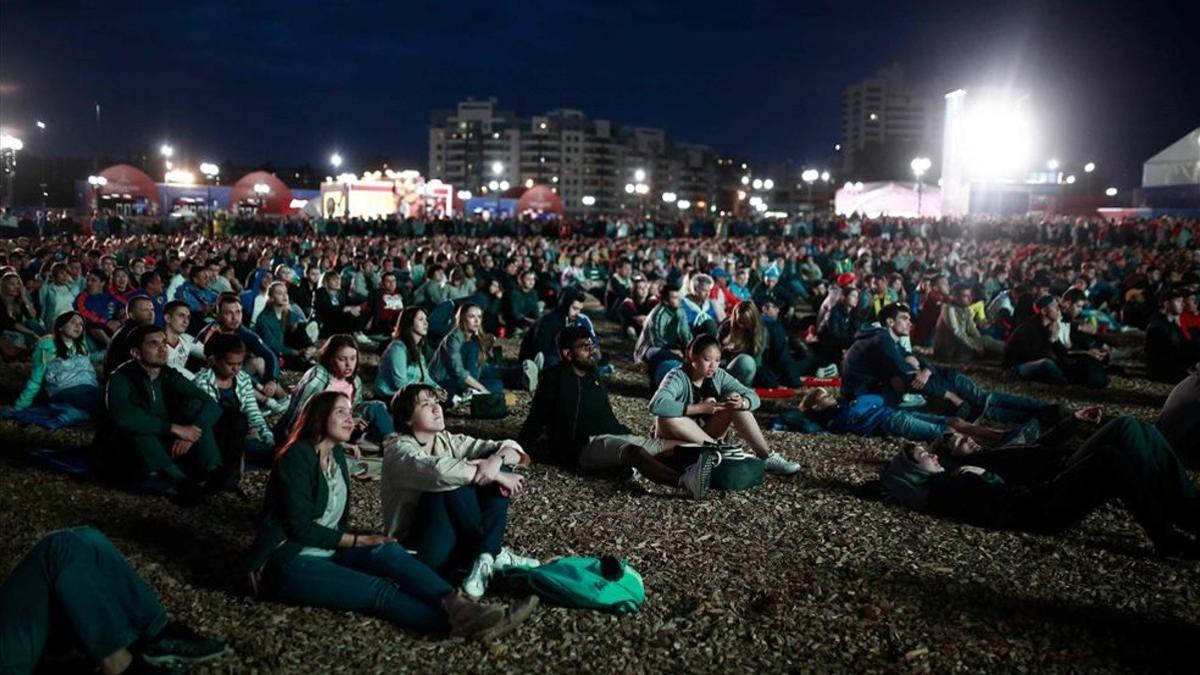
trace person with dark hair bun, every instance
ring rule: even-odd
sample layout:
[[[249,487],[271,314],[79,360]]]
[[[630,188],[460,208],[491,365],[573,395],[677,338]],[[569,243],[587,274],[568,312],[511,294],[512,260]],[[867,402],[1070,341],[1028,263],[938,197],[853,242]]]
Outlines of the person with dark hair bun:
[[[768,472],[783,475],[795,475],[801,466],[770,449],[752,412],[762,404],[758,395],[720,367],[721,349],[715,337],[705,334],[697,337],[689,344],[686,363],[667,372],[650,403],[650,411],[655,417],[655,436],[661,440],[672,440],[690,443],[716,443],[732,426],[755,455],[764,460]]]

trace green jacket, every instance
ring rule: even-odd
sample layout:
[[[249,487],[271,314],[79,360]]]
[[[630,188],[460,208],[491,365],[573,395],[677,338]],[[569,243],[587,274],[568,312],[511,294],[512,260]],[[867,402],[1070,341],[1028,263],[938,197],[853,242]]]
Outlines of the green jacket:
[[[535,321],[540,315],[536,290],[524,291],[517,286],[508,292],[506,307],[506,318],[510,325],[521,326],[523,320]]]
[[[321,474],[318,455],[312,444],[302,440],[296,443],[277,459],[272,468],[265,491],[262,514],[256,537],[245,562],[246,570],[259,570],[270,560],[284,562],[294,557],[306,547],[336,549],[343,533],[349,531],[350,501],[349,497],[336,529],[322,527],[316,522],[325,511],[329,496],[326,480]],[[349,474],[343,448],[339,444],[331,451],[349,491]]]
[[[637,341],[634,352],[635,360],[640,362],[645,360],[647,352],[652,348],[667,348],[684,349],[692,340],[691,328],[682,307],[673,309],[664,304],[658,304],[649,314]]]
[[[650,403],[650,413],[657,417],[685,417],[687,406],[699,402],[692,400],[692,383],[685,369],[681,366],[670,370],[660,384]],[[749,401],[749,408],[752,412],[761,406],[761,400],[754,390],[742,384],[723,369],[718,368],[713,378],[713,384],[720,401],[735,392]]]
[[[156,379],[151,380],[142,366],[132,359],[115,370],[109,378],[105,392],[109,428],[116,433],[132,435],[167,436],[173,423],[211,427],[219,419],[221,412],[219,405],[192,382],[173,368],[162,367]]]

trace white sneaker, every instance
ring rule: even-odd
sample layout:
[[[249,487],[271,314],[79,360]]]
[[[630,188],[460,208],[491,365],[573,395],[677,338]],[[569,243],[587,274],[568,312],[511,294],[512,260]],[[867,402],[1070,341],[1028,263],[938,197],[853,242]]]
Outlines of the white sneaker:
[[[522,556],[516,553],[510,548],[506,546],[495,556],[493,564],[493,570],[497,571],[509,568],[515,568],[526,569],[538,567],[542,564],[538,559]]]
[[[689,493],[695,500],[702,500],[706,495],[709,485],[712,470],[718,461],[717,453],[710,451],[702,451],[696,462],[687,467],[680,479],[679,486]]]
[[[636,343],[638,336],[636,329],[632,326],[627,326],[625,330],[625,336],[631,341]]]
[[[774,474],[788,476],[793,475],[799,472],[801,468],[800,464],[785,458],[777,452],[772,452],[764,459],[766,472]]]
[[[484,553],[475,561],[469,573],[462,583],[462,592],[472,600],[479,600],[485,594],[488,583],[493,572],[494,560],[492,554]]]
[[[372,339],[361,332],[356,332],[354,336],[357,343],[364,346],[372,346],[376,343]]]
[[[540,370],[537,364],[533,360],[523,360],[521,365],[528,392],[536,392]]]
[[[545,356],[543,352],[538,352],[535,356],[533,360],[537,367],[538,367],[539,371],[545,367]]]

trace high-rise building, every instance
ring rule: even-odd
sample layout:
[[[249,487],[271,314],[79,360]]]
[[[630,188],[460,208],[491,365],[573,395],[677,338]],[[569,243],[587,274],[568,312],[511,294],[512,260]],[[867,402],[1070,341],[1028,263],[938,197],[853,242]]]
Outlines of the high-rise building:
[[[940,98],[918,94],[905,86],[903,70],[897,63],[862,81],[846,87],[842,95],[842,138],[841,143],[842,175],[857,180],[889,180],[910,178],[909,163],[914,156],[936,157],[940,155],[943,107]]]
[[[580,110],[557,109],[529,117],[499,107],[495,98],[482,101],[470,99],[459,103],[454,111],[435,111],[430,115],[428,175],[475,194],[487,194],[491,181],[506,181],[514,188],[539,184],[549,185],[561,196],[567,215],[579,215],[586,211],[616,216],[648,213],[667,214],[683,199],[692,211],[712,206],[716,193],[715,154],[706,146],[672,142],[662,129],[618,125],[606,120],[590,119]],[[673,193],[678,199],[673,203],[662,200],[663,193]],[[594,197],[594,204],[584,207],[583,197]]]

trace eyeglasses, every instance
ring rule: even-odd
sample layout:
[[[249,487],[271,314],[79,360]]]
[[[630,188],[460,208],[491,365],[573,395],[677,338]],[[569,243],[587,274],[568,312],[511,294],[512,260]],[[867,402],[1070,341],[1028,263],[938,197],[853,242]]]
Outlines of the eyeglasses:
[[[593,342],[587,341],[589,342],[581,342],[576,344],[571,347],[572,350],[591,351],[595,351],[596,347]]]

